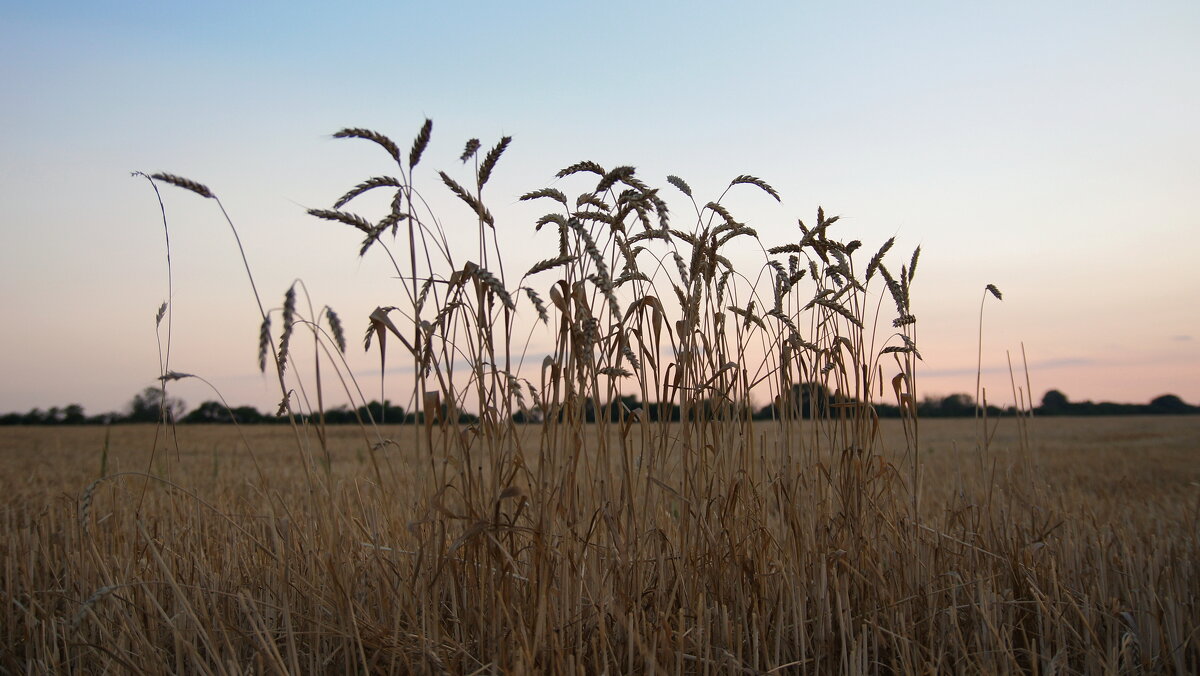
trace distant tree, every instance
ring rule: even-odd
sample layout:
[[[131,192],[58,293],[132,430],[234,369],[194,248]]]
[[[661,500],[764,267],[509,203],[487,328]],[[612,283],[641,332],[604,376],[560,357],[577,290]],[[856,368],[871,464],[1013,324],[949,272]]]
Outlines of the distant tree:
[[[405,421],[406,413],[402,407],[394,405],[389,399],[381,403],[374,399],[365,406],[361,406],[357,409],[360,419],[365,422],[370,420],[377,424],[385,423],[390,424],[398,424]],[[443,415],[447,408],[443,405]]]
[[[543,410],[537,406],[530,408],[517,410],[512,416],[513,422],[519,424],[534,424],[543,422],[545,418]]]
[[[901,411],[899,406],[885,403],[877,402],[873,406],[877,415],[881,418],[897,418],[901,417]]]
[[[62,423],[67,424],[81,424],[87,422],[87,418],[81,405],[77,404],[71,404],[63,408]]]
[[[326,424],[349,424],[359,422],[354,412],[345,405],[341,405],[336,407],[324,410]]]
[[[240,424],[254,424],[272,421],[267,416],[253,406],[244,405],[233,408],[234,419]]]
[[[630,412],[642,408],[642,404],[636,395],[623,395],[608,405],[609,415],[609,419],[614,422],[619,420]]]
[[[976,407],[976,403],[970,395],[962,393],[948,395],[942,402],[942,411],[944,415],[951,416],[963,416],[972,415]]]
[[[242,424],[252,424],[264,422],[265,416],[255,408],[251,406],[234,407],[231,412],[223,403],[209,400],[203,403],[184,417],[180,422],[204,424],[208,423],[225,424],[235,423]]]
[[[647,405],[649,421],[679,421],[682,417],[680,405],[666,402],[658,402]]]
[[[233,422],[229,412],[224,405],[216,401],[205,401],[192,411],[185,416],[181,421],[185,423],[226,423]]]
[[[971,395],[960,393],[955,393],[942,398],[925,398],[918,407],[918,417],[965,417],[974,415],[976,407],[974,399]]]
[[[135,395],[129,405],[129,413],[124,420],[128,422],[155,422],[161,419],[170,422],[178,420],[182,417],[186,407],[182,400],[168,396],[164,399],[161,387],[151,386],[146,388],[139,394]]]
[[[806,383],[793,384],[791,388],[775,398],[774,402],[758,410],[753,416],[758,419],[778,419],[784,417],[822,418],[828,416],[833,396],[823,383],[815,382],[804,382]]]
[[[1193,412],[1195,409],[1177,396],[1172,394],[1166,394],[1155,398],[1150,403],[1148,408],[1154,413],[1175,414]]]
[[[1071,405],[1066,396],[1061,392],[1057,390],[1050,390],[1045,393],[1042,400],[1041,413],[1052,415],[1065,413]]]

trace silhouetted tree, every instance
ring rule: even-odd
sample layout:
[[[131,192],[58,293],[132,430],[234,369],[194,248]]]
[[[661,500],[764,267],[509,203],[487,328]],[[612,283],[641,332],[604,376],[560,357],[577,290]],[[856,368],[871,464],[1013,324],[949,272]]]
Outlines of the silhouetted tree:
[[[392,424],[398,424],[405,421],[406,414],[403,408],[392,404],[390,400],[385,400],[382,404],[377,401],[371,401],[364,407],[359,407],[358,411],[359,415],[364,422],[372,420],[377,424],[383,423]]]
[[[632,411],[642,407],[641,403],[635,395],[625,395],[612,402],[608,406],[610,421],[617,421]]]
[[[70,404],[63,409],[61,422],[65,424],[81,424],[87,422],[87,418],[84,412],[84,408],[78,404]]]
[[[128,422],[156,422],[160,420],[171,422],[179,419],[185,411],[185,405],[183,401],[177,398],[169,397],[163,398],[163,390],[159,387],[150,386],[145,389],[133,398],[129,405],[129,413],[124,420]]]
[[[185,423],[222,423],[231,421],[231,416],[224,406],[220,402],[212,401],[205,401],[196,408],[187,414],[181,421]]]
[[[180,422],[204,424],[208,423],[227,424],[233,423],[246,424],[265,422],[266,418],[262,413],[252,406],[240,406],[230,410],[222,403],[215,401],[206,401],[185,416]]]
[[[918,417],[965,417],[974,415],[976,407],[973,397],[967,394],[957,393],[941,398],[925,398],[918,407]]]
[[[236,421],[240,424],[249,424],[267,422],[272,422],[272,419],[252,406],[245,405],[233,408],[233,414]],[[284,418],[279,421],[283,422]]]
[[[544,416],[539,406],[528,409],[528,413],[523,410],[519,410],[514,413],[512,417],[513,422],[519,424],[542,423]]]
[[[818,417],[827,417],[829,413],[829,408],[833,398],[829,390],[823,383],[815,382],[806,382],[792,385],[791,389],[776,397],[774,402],[760,409],[756,412],[754,417],[758,419],[780,418],[784,416],[809,418]]]
[[[1071,404],[1065,395],[1057,390],[1050,390],[1045,393],[1042,401],[1041,414],[1052,415],[1066,413]]]
[[[1152,412],[1170,414],[1188,413],[1192,412],[1196,409],[1183,401],[1177,396],[1172,394],[1166,394],[1155,398],[1150,402],[1149,407]]]

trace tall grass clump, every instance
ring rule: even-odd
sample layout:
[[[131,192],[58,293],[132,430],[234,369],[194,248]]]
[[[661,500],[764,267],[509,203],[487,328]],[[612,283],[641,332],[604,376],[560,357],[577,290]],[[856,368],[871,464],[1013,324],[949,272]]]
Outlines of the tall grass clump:
[[[268,309],[258,296],[260,367],[273,371],[292,430],[291,462],[263,469],[264,448],[253,449],[254,472],[232,479],[214,451],[209,479],[118,470],[93,480],[52,538],[16,514],[40,562],[8,561],[4,581],[14,605],[4,612],[5,668],[90,671],[489,673],[1116,673],[1147,668],[1181,673],[1196,668],[1196,535],[1151,548],[1137,545],[1137,533],[1105,530],[1056,498],[1031,464],[964,465],[927,477],[916,410],[917,323],[912,292],[920,251],[898,256],[894,240],[864,245],[824,210],[786,227],[751,227],[726,205],[729,194],[780,202],[774,186],[742,173],[710,200],[676,175],[654,184],[630,167],[579,161],[559,171],[553,184],[519,196],[546,209],[532,224],[505,223],[489,209],[489,180],[501,168],[512,139],[467,142],[455,171],[425,171],[433,124],[426,120],[408,151],[378,131],[347,127],[333,136],[377,146],[384,169],[309,214],[357,237],[348,252],[385,258],[399,281],[381,282],[379,308],[357,321],[383,369],[401,359],[413,369],[407,422],[363,419],[353,455],[324,423],[321,369],[336,376],[348,400],[367,403],[346,362],[343,320],[328,307],[315,312],[300,281],[288,286],[281,308]],[[534,240],[546,253],[531,268],[514,269],[501,244],[513,236]],[[875,407],[880,401],[900,407],[899,442],[888,445]],[[153,486],[142,511],[122,507],[130,481]],[[215,200],[208,187],[168,173],[153,178]],[[359,213],[360,197],[382,191],[390,197],[380,213]],[[311,366],[296,348],[297,327],[312,336]],[[434,191],[453,197],[455,209],[433,213]]]
[[[365,236],[359,254],[382,248],[405,284],[401,303],[373,314],[368,336],[399,341],[417,372],[411,401],[421,402],[425,429],[410,440],[425,460],[418,511],[403,537],[414,632],[433,642],[467,646],[481,663],[550,669],[650,669],[656,664],[691,670],[842,665],[851,653],[874,654],[846,612],[867,597],[888,568],[877,548],[891,538],[906,551],[915,532],[898,468],[882,459],[872,401],[887,371],[894,396],[912,411],[914,362],[918,357],[909,295],[917,254],[893,272],[886,260],[891,240],[867,257],[860,242],[836,237],[837,217],[823,214],[768,243],[721,203],[730,190],[756,190],[769,200],[781,197],[760,178],[739,174],[714,201],[699,200],[682,178],[667,179],[688,205],[679,217],[631,165],[608,168],[586,160],[560,170],[557,184],[520,196],[548,206],[533,227],[549,245],[550,254],[525,272],[505,270],[497,222],[484,202],[487,183],[510,141],[504,137],[479,160],[480,143],[470,140],[462,157],[475,169],[465,177],[437,174],[477,226],[476,247],[464,253],[452,247],[438,219],[426,212],[412,172],[430,130],[424,127],[406,166],[395,143],[375,132],[351,128],[334,135],[374,142],[393,156],[400,177],[370,177],[312,216],[353,226]],[[379,187],[393,191],[390,211],[375,220],[345,210],[356,197]],[[751,397],[763,393],[776,404],[770,438],[753,425]],[[834,563],[830,554],[861,574],[832,591],[815,571]],[[530,358],[526,314],[546,328],[550,353]],[[726,254],[743,240],[759,261],[739,269]],[[889,643],[888,657],[898,665],[921,663],[921,654]],[[817,606],[816,624],[800,621],[809,602]],[[919,427],[911,416],[905,424],[915,449]],[[469,427],[457,423],[465,410],[480,416]],[[810,579],[815,597],[794,596]],[[890,299],[885,314],[877,311],[879,295]],[[528,431],[517,420],[540,421]]]

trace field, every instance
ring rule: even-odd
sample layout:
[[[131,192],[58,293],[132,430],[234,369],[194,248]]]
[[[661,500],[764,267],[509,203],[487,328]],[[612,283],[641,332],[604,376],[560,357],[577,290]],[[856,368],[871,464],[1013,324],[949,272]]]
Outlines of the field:
[[[485,203],[484,189],[511,139],[505,136],[489,149],[471,138],[451,174],[417,175],[433,124],[426,119],[408,151],[373,129],[345,128],[333,136],[375,146],[393,174],[369,177],[311,216],[353,234],[355,250],[391,262],[375,311],[344,324],[367,327],[364,346],[404,383],[388,382],[376,396],[402,402],[412,426],[376,426],[348,359],[343,320],[293,280],[277,308],[265,303],[232,217],[207,185],[169,173],[145,175],[162,209],[169,275],[158,321],[161,389],[148,419],[171,420],[168,387],[193,375],[173,370],[168,188],[230,226],[260,315],[259,365],[278,390],[288,426],[4,429],[2,447],[4,506],[0,668],[16,672],[361,673],[1035,673],[1193,673],[1200,669],[1200,471],[1195,460],[1200,418],[1033,419],[1029,376],[1011,372],[1002,396],[1016,403],[999,422],[981,381],[985,307],[1003,296],[992,283],[980,290],[976,394],[962,399],[980,420],[920,421],[917,277],[920,247],[900,257],[893,238],[869,248],[834,229],[840,218],[817,209],[816,220],[759,234],[721,203],[729,192],[778,202],[780,193],[757,176],[737,174],[714,202],[697,197],[678,175],[653,188],[628,167],[580,161],[559,171],[554,184],[518,198],[550,210],[531,224],[500,224]],[[501,246],[532,233],[545,248],[543,261],[506,265]],[[363,412],[356,426],[321,426],[333,395]],[[425,193],[452,197],[448,218],[436,215]]]
[[[783,458],[779,423],[757,423],[750,429],[763,456],[755,461],[709,454],[729,480],[696,489],[706,500],[688,500],[683,465],[630,481],[638,494],[615,496],[601,484],[624,470],[618,453],[604,470],[594,439],[581,463],[593,478],[577,479],[575,496],[546,496],[556,489],[534,462],[504,487],[479,475],[491,514],[456,514],[470,501],[429,494],[447,468],[413,450],[418,426],[379,428],[389,443],[375,450],[358,427],[330,428],[328,464],[311,477],[291,429],[280,427],[182,426],[158,438],[152,480],[145,480],[156,426],[5,428],[0,435],[0,487],[3,491],[0,668],[16,673],[131,671],[458,672],[505,670],[778,673],[877,672],[1194,673],[1200,665],[1200,461],[1200,417],[1032,419],[1025,452],[1012,419],[1002,421],[985,455],[977,446],[973,420],[922,421],[920,519],[910,518],[911,460],[899,421],[883,421],[878,462],[851,470],[838,457]],[[511,448],[537,458],[538,426],[527,426]],[[840,473],[867,471],[855,496],[841,494]],[[310,431],[303,447],[321,453]]]

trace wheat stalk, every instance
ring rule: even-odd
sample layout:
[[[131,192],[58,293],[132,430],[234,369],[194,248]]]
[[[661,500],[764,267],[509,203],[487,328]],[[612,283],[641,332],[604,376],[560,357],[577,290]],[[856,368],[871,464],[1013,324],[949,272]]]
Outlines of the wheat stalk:
[[[487,154],[480,166],[478,174],[478,187],[481,191],[489,179],[494,168],[500,157],[508,146],[511,141],[511,137],[505,135]]]
[[[199,183],[176,175],[159,172],[151,175],[151,178],[160,181],[188,190],[204,198],[214,198],[214,194],[210,191],[208,187]]]
[[[781,198],[776,190],[760,178],[748,175],[739,175],[730,182],[730,187],[740,184],[750,184],[758,187],[775,199],[777,201],[781,202]]]
[[[432,120],[427,118],[424,122],[414,142],[409,155],[409,163],[410,175],[413,168],[417,165],[431,138],[432,124]]]
[[[390,154],[395,162],[399,165],[401,161],[400,149],[393,141],[386,136],[370,130],[362,128],[346,128],[334,133],[333,138],[358,138],[371,141],[379,145]]]

